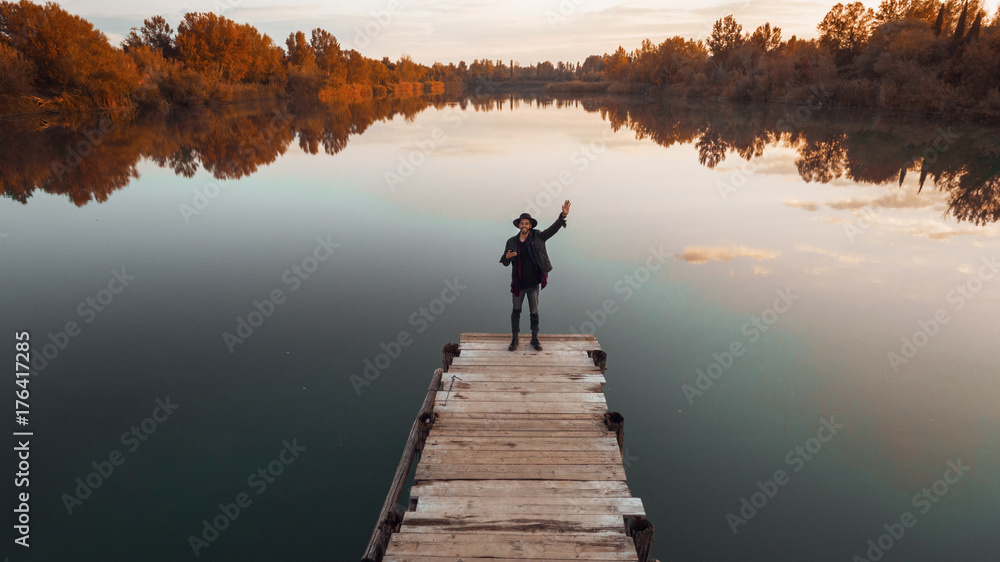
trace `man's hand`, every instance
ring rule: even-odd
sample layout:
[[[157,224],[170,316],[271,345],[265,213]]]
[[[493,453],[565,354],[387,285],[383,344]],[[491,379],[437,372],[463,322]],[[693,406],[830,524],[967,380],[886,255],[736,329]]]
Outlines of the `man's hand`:
[[[566,200],[563,205],[562,208],[562,213],[564,216],[568,216],[570,205],[571,204],[569,200]]]
[[[517,254],[516,252],[512,250],[508,250],[504,258],[509,260],[516,256]]]

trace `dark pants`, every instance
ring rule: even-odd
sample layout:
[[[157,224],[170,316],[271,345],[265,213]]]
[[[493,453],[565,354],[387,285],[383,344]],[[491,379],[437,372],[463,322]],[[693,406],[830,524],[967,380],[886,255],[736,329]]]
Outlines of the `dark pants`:
[[[538,300],[540,292],[540,285],[537,285],[530,289],[519,291],[519,295],[513,296],[512,294],[513,308],[511,318],[512,325],[511,330],[513,334],[519,333],[520,315],[524,299],[527,295],[529,306],[531,334],[536,335],[539,329]]]
[[[519,295],[515,296],[512,295],[513,305],[513,310],[519,312],[521,311],[525,296],[527,296],[529,304],[529,310],[530,314],[538,314],[538,299],[540,292],[540,285],[537,285],[531,289],[519,291]]]

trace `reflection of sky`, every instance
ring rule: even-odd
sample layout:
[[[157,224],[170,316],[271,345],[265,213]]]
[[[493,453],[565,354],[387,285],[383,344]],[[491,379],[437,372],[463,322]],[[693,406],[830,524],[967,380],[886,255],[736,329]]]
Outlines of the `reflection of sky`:
[[[660,559],[736,559],[739,553],[795,552],[789,559],[850,559],[882,525],[910,507],[910,495],[941,477],[947,460],[960,457],[975,468],[893,553],[900,559],[975,559],[986,531],[979,527],[1000,501],[996,364],[1000,276],[988,281],[960,311],[948,293],[978,273],[981,258],[998,252],[997,226],[974,227],[943,217],[943,197],[929,185],[917,196],[909,177],[905,187],[802,183],[789,148],[769,147],[742,184],[737,171],[751,169],[734,154],[713,171],[700,165],[693,145],[657,146],[576,107],[542,109],[523,103],[512,110],[464,113],[427,109],[413,119],[375,123],[336,156],[303,154],[294,143],[283,157],[243,180],[233,181],[186,225],[178,208],[210,180],[203,171],[190,180],[148,164],[140,165],[141,178],[103,203],[76,208],[62,197],[37,193],[26,206],[1,200],[0,280],[14,297],[5,301],[4,329],[30,325],[42,336],[75,316],[75,305],[106,283],[110,269],[124,267],[139,278],[37,380],[52,416],[38,422],[63,440],[39,464],[47,481],[71,483],[78,470],[113,446],[119,427],[140,419],[152,397],[170,394],[187,408],[161,435],[177,449],[150,447],[157,462],[136,463],[88,519],[65,524],[56,488],[43,491],[52,509],[38,519],[71,535],[64,544],[75,545],[118,515],[114,494],[143,491],[134,501],[170,506],[153,521],[164,559],[177,559],[178,538],[240,488],[239,477],[270,457],[272,445],[294,434],[313,448],[301,480],[291,475],[266,507],[249,514],[213,551],[238,560],[278,523],[301,530],[338,528],[330,544],[363,546],[430,371],[440,360],[440,346],[464,331],[507,331],[509,271],[497,264],[512,218],[529,208],[544,228],[556,217],[562,199],[573,200],[568,226],[548,243],[554,269],[541,299],[543,333],[586,329],[608,298],[619,308],[595,329],[609,355],[608,402],[628,418],[629,482],[657,526]],[[846,427],[738,537],[732,537],[723,517],[778,468],[789,450],[815,433],[820,418],[833,416]],[[313,251],[315,237],[329,235],[343,246],[236,354],[228,355],[219,335],[281,282],[281,273]],[[470,288],[358,399],[348,379],[401,330],[412,330],[408,317],[435,297],[451,277]],[[705,394],[687,403],[682,388],[736,340],[748,349]],[[941,308],[951,319],[895,374],[886,358]],[[742,328],[775,304],[780,289],[798,298],[754,344]],[[169,467],[168,499],[136,483],[156,467]],[[391,190],[385,176],[416,153],[426,159]],[[843,227],[860,223],[871,200],[881,209],[852,241]],[[621,282],[641,277],[644,264],[656,270],[626,298]],[[329,499],[347,494],[349,509],[330,514]],[[545,185],[561,176],[565,182],[547,202]],[[971,539],[955,546],[955,527],[968,528]],[[317,539],[300,535],[293,544],[305,549]],[[723,200],[718,183],[735,187]]]

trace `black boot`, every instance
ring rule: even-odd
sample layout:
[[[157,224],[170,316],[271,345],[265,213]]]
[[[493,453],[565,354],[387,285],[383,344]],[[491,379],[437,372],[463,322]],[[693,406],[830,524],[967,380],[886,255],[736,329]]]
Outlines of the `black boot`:
[[[510,352],[517,349],[518,343],[518,339],[520,315],[520,310],[513,310],[511,314],[511,324],[512,340],[508,348]]]
[[[532,335],[531,342],[532,347],[537,351],[541,351],[542,347],[538,341],[537,336],[539,329],[539,316],[536,312],[535,314],[530,314],[530,323]]]

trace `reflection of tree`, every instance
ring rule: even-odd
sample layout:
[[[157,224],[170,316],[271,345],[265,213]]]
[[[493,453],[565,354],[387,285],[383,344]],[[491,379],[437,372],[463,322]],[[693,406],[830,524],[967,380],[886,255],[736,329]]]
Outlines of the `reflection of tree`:
[[[978,225],[984,225],[1000,220],[1000,158],[995,153],[987,155],[981,153],[971,159],[964,169],[964,173],[958,175],[948,173],[936,183],[948,192],[949,211],[960,220],[965,220]]]
[[[335,155],[345,148],[350,136],[363,133],[372,123],[399,115],[409,120],[431,104],[442,105],[443,101],[422,97],[403,99],[370,100],[351,104],[292,106],[285,104],[270,104],[264,107],[232,106],[211,111],[196,110],[163,116],[146,116],[135,122],[111,122],[104,118],[72,127],[55,127],[43,122],[20,121],[0,123],[0,142],[5,148],[0,154],[0,189],[3,195],[24,203],[37,188],[48,193],[67,195],[78,206],[93,200],[104,202],[112,192],[126,186],[138,176],[137,165],[142,158],[190,179],[201,167],[219,179],[239,179],[278,159],[298,135],[300,148],[314,155],[321,144],[326,154]]]
[[[457,104],[463,111],[505,111],[523,104],[556,108],[571,107],[597,113],[615,130],[630,129],[638,140],[648,139],[660,145],[693,144],[703,165],[716,168],[731,152],[746,160],[761,157],[767,148],[780,145],[796,151],[795,167],[805,181],[827,182],[843,177],[860,183],[901,183],[909,170],[920,174],[921,189],[929,178],[935,187],[948,192],[950,213],[958,219],[980,225],[1000,220],[1000,137],[991,129],[968,125],[961,131],[944,130],[939,122],[915,117],[897,118],[861,111],[814,111],[792,114],[785,106],[751,106],[728,103],[665,103],[611,95],[569,98],[540,93],[495,95],[488,92],[467,96],[416,97],[333,104],[274,103],[261,106],[233,106],[144,117],[138,122],[115,121],[97,143],[88,141],[100,127],[99,121],[71,128],[49,126],[41,122],[7,122],[0,124],[0,186],[4,195],[25,203],[35,189],[66,195],[79,206],[93,200],[102,201],[137,177],[137,163],[144,158],[185,177],[193,177],[201,167],[219,179],[242,178],[277,160],[296,139],[305,153],[337,155],[346,147],[351,136],[362,134],[374,123],[400,116],[408,122],[426,108]]]
[[[981,225],[1000,220],[1000,136],[992,129],[967,125],[961,133],[932,119],[912,116],[894,118],[883,114],[858,110],[810,110],[804,114],[779,106],[752,106],[728,103],[653,103],[606,96],[595,102],[583,103],[586,110],[597,112],[615,128],[626,126],[635,132],[638,139],[647,138],[665,147],[678,143],[693,143],[701,164],[714,169],[731,151],[748,160],[762,156],[766,148],[780,144],[797,151],[795,165],[801,177],[808,182],[827,182],[844,177],[856,182],[873,184],[902,183],[908,171],[920,171],[920,189],[929,177],[937,188],[948,192],[950,211],[955,218]]]
[[[842,143],[844,138],[811,139],[804,141],[798,149],[799,156],[795,163],[801,177],[808,182],[816,181],[826,183],[843,175],[846,156],[846,151]]]
[[[727,150],[729,146],[722,138],[718,130],[711,127],[708,127],[696,142],[696,146],[699,156],[699,163],[709,168],[714,168],[725,159]]]

